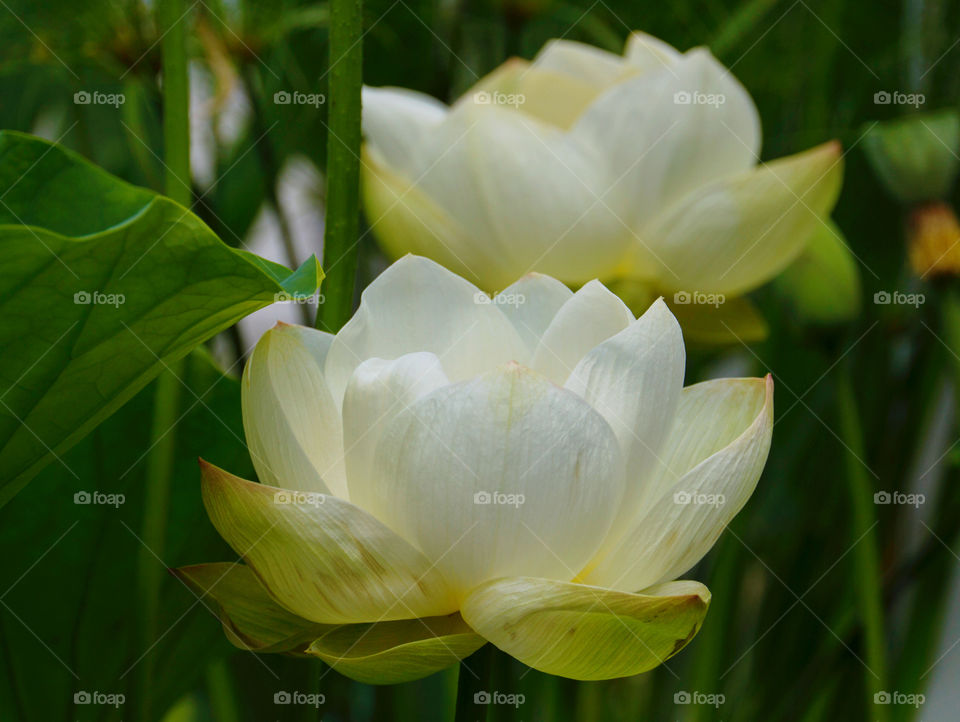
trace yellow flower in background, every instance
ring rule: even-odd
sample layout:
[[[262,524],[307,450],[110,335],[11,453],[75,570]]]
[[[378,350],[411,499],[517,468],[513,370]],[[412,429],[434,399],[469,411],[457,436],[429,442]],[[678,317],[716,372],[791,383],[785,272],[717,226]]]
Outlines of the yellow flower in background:
[[[596,278],[608,281],[623,279],[650,292],[650,297],[683,293],[735,297],[770,280],[796,258],[815,231],[835,233],[825,225],[842,183],[840,144],[833,142],[758,166],[761,138],[760,122],[754,103],[740,83],[703,47],[683,53],[648,35],[633,33],[621,57],[584,44],[562,40],[548,42],[532,62],[513,59],[482,79],[450,107],[427,95],[403,88],[366,88],[363,96],[365,137],[363,192],[368,221],[387,252],[396,258],[408,252],[428,256],[492,292],[530,271],[542,272],[575,286]]]
[[[344,674],[364,682],[395,683],[426,676],[472,653],[487,640],[536,670],[577,679],[605,679],[649,671],[684,647],[699,630],[710,600],[709,590],[697,581],[674,581],[698,562],[751,495],[766,461],[773,426],[771,378],[719,379],[683,388],[685,356],[680,327],[661,300],[639,318],[599,282],[592,280],[575,293],[549,275],[529,274],[494,297],[428,259],[409,256],[392,265],[365,290],[356,314],[337,335],[282,324],[263,336],[244,370],[242,403],[246,437],[261,484],[245,480],[203,463],[202,493],[210,519],[243,561],[178,569],[179,576],[218,602],[228,638],[242,648],[319,656]]]

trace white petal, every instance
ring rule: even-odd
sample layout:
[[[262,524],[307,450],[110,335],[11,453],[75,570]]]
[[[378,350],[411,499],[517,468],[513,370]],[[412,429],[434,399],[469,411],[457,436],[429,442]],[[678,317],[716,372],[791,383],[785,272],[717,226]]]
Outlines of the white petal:
[[[582,112],[598,95],[602,87],[593,85],[573,75],[532,65],[529,61],[516,58],[511,58],[479,81],[453,105],[455,109],[468,105],[495,105],[531,116],[551,125],[564,129],[569,128]]]
[[[575,295],[565,284],[549,276],[537,273],[531,273],[518,280],[493,298],[510,321],[526,344],[531,356],[539,343],[544,333],[562,306]],[[529,363],[529,357],[521,362]]]
[[[622,57],[588,44],[561,39],[552,39],[542,48],[533,60],[533,67],[542,70],[549,70],[572,76],[595,87],[602,87],[616,82],[632,71]]]
[[[598,281],[594,280],[586,284],[561,307],[544,333],[533,355],[530,366],[556,383],[562,384],[585,355],[597,345],[626,328],[634,321],[633,315],[623,302]]]
[[[479,282],[494,274],[486,269],[499,269],[500,260],[492,250],[474,241],[470,233],[414,183],[414,179],[388,164],[368,146],[364,146],[361,179],[361,191],[367,222],[387,255],[396,260],[409,253],[428,257],[461,276]]]
[[[377,88],[364,86],[362,96],[363,130],[368,142],[374,147],[381,158],[392,166],[402,171],[410,171],[422,140],[447,115],[447,107],[431,96],[404,88]]]
[[[643,70],[649,70],[672,65],[677,62],[683,57],[681,53],[667,43],[651,35],[639,31],[635,31],[628,37],[624,52],[624,58],[630,63]]]
[[[556,386],[525,367],[513,364],[474,380],[435,391],[400,414],[385,431],[376,454],[378,518],[417,545],[462,595],[488,578],[533,573],[551,579],[570,579],[594,551],[607,531],[623,491],[621,459],[615,436],[601,416],[579,397]]]
[[[581,360],[566,383],[566,387],[582,396],[605,417],[616,434],[626,461],[626,482],[624,499],[606,544],[612,544],[628,528],[639,512],[638,504],[644,479],[659,457],[664,440],[670,431],[683,386],[685,354],[680,326],[662,299],[658,299],[645,313],[625,330],[596,347]]]
[[[374,452],[384,429],[389,422],[417,399],[449,383],[437,356],[426,351],[406,355],[391,361],[376,358],[365,361],[354,372],[347,387],[343,405],[344,442],[348,483],[352,502],[361,508],[371,509],[378,505],[370,498],[375,491],[373,483]]]
[[[619,545],[590,563],[580,577],[582,582],[624,590],[638,590],[657,582],[677,578],[699,561],[750,497],[762,472],[770,445],[773,417],[773,382],[769,376],[765,379],[726,379],[699,384],[686,391],[676,425],[665,445],[662,457],[670,471],[665,474],[661,468],[652,483],[662,493],[655,503],[649,504]]]
[[[261,337],[243,372],[242,391],[242,412],[245,434],[255,469],[261,482],[269,485],[298,490],[327,492],[346,498],[347,493],[344,468],[340,414],[326,383],[323,371],[326,356],[334,337],[330,334],[301,326],[279,324]]]
[[[824,223],[837,198],[842,180],[843,168],[838,143],[827,143],[816,148],[768,163],[746,172],[698,188],[658,215],[638,233],[656,251],[658,263],[662,264],[659,286],[666,289],[738,295],[769,280],[796,258],[815,229]],[[636,251],[642,255],[646,250],[639,246]],[[638,263],[648,267],[650,259]]]
[[[341,404],[349,378],[360,363],[369,358],[394,359],[411,352],[428,351],[438,356],[445,372],[452,381],[470,378],[498,365],[523,357],[527,350],[512,325],[495,305],[486,302],[487,297],[467,281],[426,258],[407,256],[390,266],[364,290],[359,308],[354,316],[338,333],[330,348],[325,367],[326,378],[335,400]]]
[[[657,68],[610,88],[587,109],[574,127],[574,135],[590,140],[604,150],[612,175],[608,202],[618,209],[629,226],[636,228],[664,206],[692,189],[718,178],[746,170],[755,164],[760,142],[759,116],[749,94],[706,50],[698,49],[688,53],[674,65]]]
[[[479,269],[486,290],[500,289],[528,271],[541,271],[562,281],[577,282],[613,275],[629,248],[631,235],[603,197],[612,184],[605,160],[597,147],[528,115],[499,107],[468,104],[456,109],[431,137],[421,161],[419,186],[463,228],[470,229],[475,243],[490,248],[498,263],[495,269]]]

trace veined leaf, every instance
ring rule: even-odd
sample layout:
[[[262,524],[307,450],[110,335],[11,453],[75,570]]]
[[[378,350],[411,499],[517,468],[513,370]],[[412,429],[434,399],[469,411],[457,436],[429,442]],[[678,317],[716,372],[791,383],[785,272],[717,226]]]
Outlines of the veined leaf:
[[[244,316],[273,302],[278,294],[309,295],[316,291],[323,274],[313,256],[296,272],[224,244],[194,214],[169,199],[129,185],[63,148],[23,134],[4,132],[0,134],[0,313],[5,319],[0,335],[0,505],[5,503],[42,468],[81,439],[171,363]]]

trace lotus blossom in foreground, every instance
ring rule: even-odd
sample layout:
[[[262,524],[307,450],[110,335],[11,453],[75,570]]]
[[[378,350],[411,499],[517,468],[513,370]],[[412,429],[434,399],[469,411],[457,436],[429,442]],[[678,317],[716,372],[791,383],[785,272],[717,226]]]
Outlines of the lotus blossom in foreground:
[[[845,254],[840,237],[825,225],[839,191],[843,171],[839,143],[833,142],[760,165],[761,121],[748,91],[703,47],[682,53],[648,34],[632,33],[621,56],[573,41],[551,40],[531,62],[513,58],[480,81],[449,107],[426,94],[402,88],[366,88],[363,95],[364,133],[363,195],[371,227],[387,252],[397,258],[408,252],[431,257],[492,293],[529,271],[544,272],[575,286],[595,278],[628,282],[631,288],[647,288],[645,307],[657,294],[698,293],[736,297],[770,280],[799,255],[814,232],[826,228]]]
[[[242,383],[244,427],[260,484],[202,463],[202,494],[210,519],[244,563],[216,563],[177,569],[178,576],[218,603],[227,636],[242,649],[319,656],[345,675],[364,682],[393,683],[419,678],[451,665],[488,641],[533,668],[570,678],[591,680],[633,675],[653,668],[684,647],[699,630],[711,596],[697,581],[674,581],[699,561],[752,493],[766,461],[772,430],[772,380],[758,378],[718,379],[683,388],[685,355],[680,327],[661,300],[637,319],[603,284],[592,280],[575,293],[548,275],[529,274],[492,299],[467,281],[427,259],[408,255],[387,269],[364,291],[358,312],[337,335],[283,324],[263,335],[246,367]]]

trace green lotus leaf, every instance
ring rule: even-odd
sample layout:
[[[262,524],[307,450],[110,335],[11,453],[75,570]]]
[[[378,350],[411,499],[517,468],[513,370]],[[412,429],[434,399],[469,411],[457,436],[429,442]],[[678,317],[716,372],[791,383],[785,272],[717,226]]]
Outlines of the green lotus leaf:
[[[123,182],[62,147],[20,133],[2,132],[0,136],[0,311],[6,320],[0,332],[0,433],[0,505],[5,503],[44,466],[59,456],[120,407],[153,378],[193,348],[250,313],[274,302],[280,294],[310,295],[315,292],[323,275],[314,257],[295,272],[222,243],[193,213],[167,198]]]

